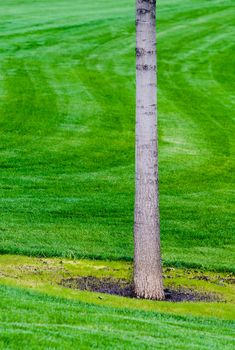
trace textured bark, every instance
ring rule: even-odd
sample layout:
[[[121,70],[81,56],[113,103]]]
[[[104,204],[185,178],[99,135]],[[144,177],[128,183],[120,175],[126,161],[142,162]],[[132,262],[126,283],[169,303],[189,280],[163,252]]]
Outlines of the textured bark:
[[[134,281],[135,285],[135,291],[138,297],[160,300],[164,298],[160,252],[160,231],[159,218],[158,195],[158,163],[157,140],[157,95],[156,86],[157,82],[156,65],[156,0],[136,0],[136,76],[136,183],[135,206],[135,225],[134,229],[135,247]]]

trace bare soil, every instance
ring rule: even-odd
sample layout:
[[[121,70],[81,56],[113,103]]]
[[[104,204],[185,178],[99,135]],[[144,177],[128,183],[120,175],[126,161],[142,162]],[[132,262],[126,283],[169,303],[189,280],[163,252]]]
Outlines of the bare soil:
[[[85,291],[89,291],[109,294],[132,298],[136,298],[136,295],[134,291],[134,285],[128,281],[123,279],[118,280],[113,278],[99,278],[90,276],[82,277],[63,279],[60,284],[68,288],[81,290]],[[218,301],[218,297],[213,294],[204,293],[200,293],[194,290],[184,288],[180,289],[165,289],[165,301],[174,302],[182,302],[189,301],[191,302],[202,301],[206,302],[211,301]]]

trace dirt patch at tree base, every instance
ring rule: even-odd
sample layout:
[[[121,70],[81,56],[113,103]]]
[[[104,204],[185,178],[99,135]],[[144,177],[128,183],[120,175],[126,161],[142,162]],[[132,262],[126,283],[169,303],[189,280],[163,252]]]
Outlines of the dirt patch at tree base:
[[[84,277],[80,276],[80,277],[65,279],[61,280],[61,285],[68,288],[94,292],[104,293],[126,297],[133,298],[137,298],[134,289],[134,285],[128,281],[123,279],[105,278],[100,278],[89,276]],[[206,302],[219,301],[219,299],[217,295],[209,293],[201,293],[191,289],[180,288],[174,289],[164,289],[165,293],[165,301],[174,302],[182,302],[189,301],[191,302],[202,301]]]

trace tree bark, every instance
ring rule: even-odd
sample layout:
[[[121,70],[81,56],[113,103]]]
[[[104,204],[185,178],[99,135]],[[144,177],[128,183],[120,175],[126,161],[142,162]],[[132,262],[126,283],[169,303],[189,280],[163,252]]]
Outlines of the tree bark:
[[[157,139],[157,78],[156,69],[157,65],[156,44],[156,0],[136,0],[136,182],[135,205],[135,220],[134,231],[135,247],[134,270],[134,277],[135,291],[138,297],[162,300],[164,296],[161,261],[160,254],[160,233],[159,216],[158,193],[158,162]]]

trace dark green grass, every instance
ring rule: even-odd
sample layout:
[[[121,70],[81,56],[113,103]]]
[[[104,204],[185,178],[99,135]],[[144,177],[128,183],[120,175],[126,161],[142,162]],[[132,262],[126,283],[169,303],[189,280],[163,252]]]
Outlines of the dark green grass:
[[[110,1],[52,0],[22,1],[0,1],[0,192],[0,252],[34,255],[86,257],[109,259],[131,259],[133,254],[134,149],[135,87],[135,51],[134,0]],[[233,0],[220,1],[162,0],[158,2],[159,124],[160,200],[163,260],[167,264],[234,270],[234,228],[232,218],[234,207],[233,177],[234,171],[234,49],[235,21]]]
[[[192,349],[234,349],[234,322],[214,320],[214,319],[173,316],[154,313],[125,310],[116,310],[111,308],[70,301],[62,299],[43,296],[39,294],[6,287],[0,287],[0,305],[1,309],[0,320],[0,349],[8,350],[19,349],[93,349]]]

